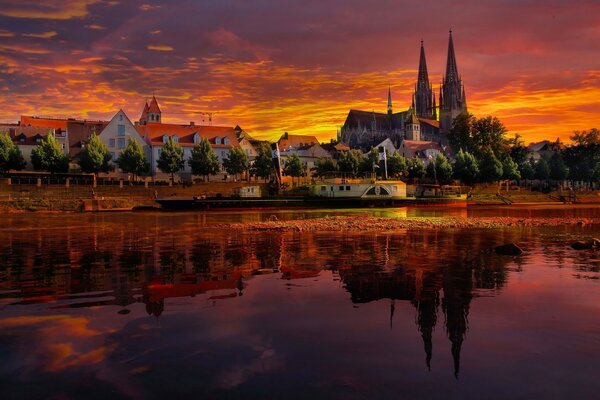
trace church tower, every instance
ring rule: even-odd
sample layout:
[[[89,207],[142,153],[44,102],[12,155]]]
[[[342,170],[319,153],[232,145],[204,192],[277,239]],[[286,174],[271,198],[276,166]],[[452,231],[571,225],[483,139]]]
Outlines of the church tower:
[[[148,123],[161,123],[161,114],[162,114],[157,101],[154,95],[153,95],[152,99],[149,105],[147,101],[146,102],[142,114],[139,121],[139,125],[145,125]]]
[[[391,91],[391,87],[389,87],[388,92],[387,109],[387,113],[390,117],[393,113],[392,100]]]
[[[452,31],[449,32],[449,40],[446,71],[440,91],[440,97],[439,101],[440,111],[440,133],[447,133],[451,130],[454,119],[460,114],[467,111],[466,104],[466,100],[463,83],[458,73],[457,66],[452,37]]]
[[[421,40],[420,57],[418,75],[418,80],[416,85],[414,94],[415,100],[416,115],[420,118],[435,119],[434,114],[435,111],[433,103],[435,102],[432,87],[429,81],[424,46]]]

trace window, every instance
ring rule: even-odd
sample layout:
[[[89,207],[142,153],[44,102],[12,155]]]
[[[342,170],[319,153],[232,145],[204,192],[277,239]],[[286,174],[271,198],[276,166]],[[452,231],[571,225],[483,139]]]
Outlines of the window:
[[[112,138],[110,139],[109,140],[109,147],[114,148],[115,146],[115,140],[116,139]]]
[[[117,142],[117,146],[119,149],[123,149],[125,146],[125,138],[118,138]]]
[[[168,137],[167,135],[163,135],[162,139],[163,143],[167,143],[168,141]]]
[[[178,136],[176,135],[174,135],[172,136],[173,142],[178,143]]]
[[[321,186],[321,191],[326,191],[326,186]]]
[[[123,121],[123,114],[120,114],[119,117],[119,121]]]
[[[230,142],[229,138],[225,137],[224,139],[223,137],[223,144],[228,145]]]
[[[160,156],[162,151],[163,150],[159,148],[157,151],[157,154],[159,158]]]
[[[350,190],[350,186],[346,186],[346,190],[349,191]]]
[[[118,136],[125,136],[125,125],[119,124],[118,127]]]
[[[215,139],[215,144],[221,144],[221,138],[217,137]]]
[[[197,133],[195,133],[193,139],[194,143],[196,144],[200,143],[200,135]]]
[[[111,159],[114,160],[115,158],[115,153],[114,152],[110,152]]]
[[[339,191],[343,191],[344,190],[344,186],[339,186]]]

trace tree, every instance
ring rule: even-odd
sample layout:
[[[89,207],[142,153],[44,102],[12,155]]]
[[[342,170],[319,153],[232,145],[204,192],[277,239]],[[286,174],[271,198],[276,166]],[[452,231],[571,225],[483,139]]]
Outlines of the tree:
[[[90,138],[81,151],[79,157],[79,164],[83,172],[96,174],[100,172],[109,172],[110,168],[110,162],[112,157],[106,145],[100,140],[99,136],[93,133]]]
[[[319,158],[316,163],[315,169],[315,173],[318,177],[322,177],[337,170],[337,166],[336,166],[331,158],[323,157],[324,158]]]
[[[600,160],[600,131],[594,128],[588,131],[575,131],[571,137],[574,144],[563,150],[561,155],[569,171],[569,179],[576,181],[590,181],[592,178],[592,172],[596,165]]]
[[[408,170],[407,161],[402,155],[395,151],[391,156],[387,156],[387,168],[388,176],[394,178],[398,177],[402,177],[408,174]]]
[[[188,164],[190,166],[193,175],[198,175],[205,176],[209,182],[209,175],[216,175],[220,170],[220,166],[218,157],[209,142],[207,138],[202,138],[201,142],[195,145],[191,151],[191,155]]]
[[[48,171],[52,173],[61,172],[67,172],[69,168],[69,156],[64,153],[59,142],[50,131],[47,136],[43,139],[39,145],[32,150],[31,155],[31,159],[34,169]]]
[[[171,181],[174,182],[174,173],[179,171],[184,168],[185,163],[184,158],[184,153],[182,147],[171,138],[169,138],[167,142],[163,145],[157,164],[158,167],[162,172],[171,174]]]
[[[447,183],[451,181],[452,173],[452,165],[448,161],[448,160],[442,153],[438,153],[434,159],[427,165],[426,171],[427,177],[435,181],[436,182]]]
[[[521,174],[517,165],[509,155],[504,160],[502,164],[503,170],[503,176],[502,174],[503,179],[512,180],[521,180]]]
[[[600,163],[597,163],[594,167],[591,174],[591,178],[592,182],[599,183],[600,183]]]
[[[466,152],[461,149],[456,156],[456,160],[454,166],[454,175],[456,178],[469,185],[471,185],[476,182],[479,176],[479,167],[476,159],[470,152]]]
[[[408,178],[412,180],[424,178],[426,172],[425,167],[422,161],[419,158],[415,157],[411,158],[406,159],[407,163]]]
[[[346,173],[352,176],[352,177],[356,177],[359,171],[362,160],[362,154],[357,150],[353,149],[349,151],[341,153],[338,160],[338,167],[340,172]]]
[[[550,173],[550,178],[554,180],[561,181],[566,180],[569,174],[569,170],[566,165],[560,153],[556,152],[551,156],[549,161]]]
[[[302,162],[297,154],[293,154],[288,157],[285,163],[284,169],[284,173],[292,177],[292,184],[293,182],[293,178],[296,177],[298,178],[305,175],[306,171],[306,166]]]
[[[228,174],[230,174],[236,177],[241,174],[247,171],[249,167],[249,162],[248,157],[244,150],[240,147],[231,147],[229,154],[223,161],[223,165]]]
[[[482,157],[479,164],[480,174],[480,180],[484,182],[491,182],[499,180],[503,174],[503,170],[502,163],[497,159],[492,150],[489,148],[483,152]]]
[[[488,148],[491,149],[495,156],[503,158],[510,150],[509,145],[510,141],[505,138],[507,131],[504,125],[498,118],[491,116],[477,118],[473,115],[469,113],[462,113],[455,118],[452,128],[448,135],[448,139],[451,147],[456,154],[461,149],[472,154],[477,158],[481,158]]]
[[[360,169],[361,172],[369,173],[378,172],[374,169],[379,167],[379,153],[376,148],[372,147],[368,153],[363,157],[361,162]]]
[[[532,159],[524,162],[517,167],[519,167],[519,171],[522,179],[529,180],[533,180],[535,177],[535,172],[534,163],[532,163]]]
[[[258,153],[252,165],[253,174],[266,180],[272,176],[274,171],[274,165],[270,145],[267,143],[261,143],[258,147]]]
[[[26,165],[26,163],[19,148],[13,142],[9,135],[3,132],[0,136],[0,171],[5,172],[9,170],[19,170],[23,169]]]
[[[519,138],[522,137],[518,134],[515,134],[515,137],[509,141],[510,147],[511,145],[509,154],[513,161],[519,166],[520,166],[526,163],[529,156],[529,152],[528,148],[524,144],[524,142]]]
[[[135,177],[148,172],[150,168],[150,166],[145,156],[142,146],[135,140],[130,139],[125,147],[121,152],[116,161],[117,166],[125,173],[132,173]]]
[[[541,180],[548,180],[550,177],[550,168],[548,162],[545,158],[541,158],[536,162],[535,169],[535,178]]]

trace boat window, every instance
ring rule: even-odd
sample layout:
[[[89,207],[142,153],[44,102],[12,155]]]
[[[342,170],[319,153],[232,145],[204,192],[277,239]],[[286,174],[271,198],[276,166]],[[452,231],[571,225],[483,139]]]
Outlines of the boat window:
[[[373,187],[369,189],[366,194],[369,195],[376,195],[376,189],[377,188]]]
[[[380,189],[380,193],[378,194],[383,195],[390,195],[389,191],[385,188],[383,187],[378,188]]]
[[[321,191],[326,191],[326,186],[321,186]]]
[[[344,186],[339,186],[339,191],[343,191],[344,190]]]
[[[350,190],[350,186],[346,186],[346,190],[349,191]]]

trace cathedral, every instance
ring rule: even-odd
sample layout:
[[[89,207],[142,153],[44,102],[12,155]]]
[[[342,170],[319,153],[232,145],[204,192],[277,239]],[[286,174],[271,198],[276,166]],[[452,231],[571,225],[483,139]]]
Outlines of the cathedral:
[[[391,87],[388,91],[387,113],[380,113],[372,111],[350,110],[344,124],[338,134],[338,140],[354,148],[368,149],[389,138],[398,148],[402,141],[424,141],[435,142],[443,146],[447,145],[447,133],[451,130],[454,117],[467,110],[465,91],[463,83],[458,71],[451,30],[449,36],[446,72],[440,87],[437,105],[433,87],[429,80],[424,47],[421,40],[419,68],[417,81],[415,85],[411,107],[407,110],[393,113]]]

